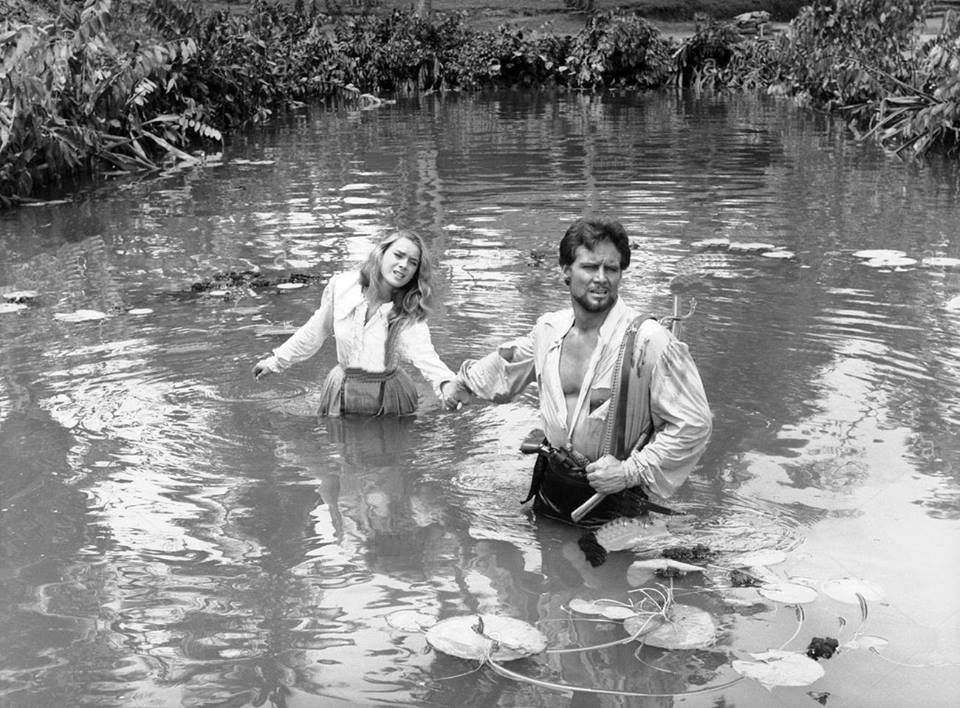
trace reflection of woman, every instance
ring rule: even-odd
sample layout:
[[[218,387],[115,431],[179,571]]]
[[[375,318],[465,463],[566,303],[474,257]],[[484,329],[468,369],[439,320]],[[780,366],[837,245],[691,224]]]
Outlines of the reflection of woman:
[[[257,379],[269,373],[277,373],[314,355],[330,335],[335,337],[339,364],[328,375],[321,391],[320,415],[337,416],[348,413],[373,415],[390,414],[404,415],[414,413],[417,403],[417,392],[409,375],[396,367],[402,358],[413,363],[442,399],[449,403],[455,374],[442,363],[433,346],[426,321],[431,290],[431,265],[421,237],[411,232],[399,231],[387,236],[375,247],[360,270],[340,273],[331,278],[322,294],[320,306],[309,320],[270,356],[255,364],[254,374]]]

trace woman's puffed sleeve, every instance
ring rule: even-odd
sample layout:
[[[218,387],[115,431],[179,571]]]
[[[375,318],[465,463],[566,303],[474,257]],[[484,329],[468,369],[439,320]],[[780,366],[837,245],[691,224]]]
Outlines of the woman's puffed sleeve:
[[[536,379],[536,372],[534,352],[534,340],[532,334],[511,341],[499,347],[494,351],[480,359],[464,361],[457,376],[472,394],[482,399],[500,403],[511,400],[523,392],[526,387]]]
[[[672,337],[654,366],[650,382],[650,405],[655,432],[650,443],[631,454],[626,463],[628,476],[633,484],[638,484],[655,495],[664,498],[673,494],[687,478],[706,448],[712,429],[712,416],[699,373],[686,345]]]
[[[332,280],[324,289],[319,307],[307,322],[302,326],[282,344],[273,351],[273,356],[267,358],[264,363],[272,372],[277,373],[286,369],[293,364],[303,361],[314,355],[333,332],[333,294],[334,284]]]
[[[430,383],[439,398],[441,394],[440,387],[444,382],[453,381],[457,375],[444,364],[435,350],[427,323],[423,320],[404,326],[398,337],[399,353],[401,357],[411,362],[420,372],[426,381]]]

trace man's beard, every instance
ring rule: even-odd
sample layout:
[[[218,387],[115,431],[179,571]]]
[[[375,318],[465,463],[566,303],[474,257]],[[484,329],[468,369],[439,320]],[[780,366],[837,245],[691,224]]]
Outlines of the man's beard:
[[[616,302],[617,298],[614,294],[608,293],[604,302],[598,303],[591,299],[591,294],[588,292],[581,296],[573,296],[573,300],[577,303],[587,312],[595,314],[606,312],[610,310]]]

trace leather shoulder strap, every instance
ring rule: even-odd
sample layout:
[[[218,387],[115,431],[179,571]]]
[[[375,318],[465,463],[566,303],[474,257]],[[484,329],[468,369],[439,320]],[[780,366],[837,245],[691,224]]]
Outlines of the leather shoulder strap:
[[[625,427],[622,423],[626,414],[629,390],[629,378],[631,374],[634,348],[638,330],[647,317],[639,316],[628,325],[623,337],[618,355],[611,395],[611,408],[605,422],[603,442],[600,454],[611,454],[620,459],[624,459],[627,454],[625,436]]]

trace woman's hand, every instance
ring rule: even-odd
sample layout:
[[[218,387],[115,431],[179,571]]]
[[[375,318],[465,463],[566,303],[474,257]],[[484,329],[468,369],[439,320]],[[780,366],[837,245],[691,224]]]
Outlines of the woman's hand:
[[[267,358],[254,365],[252,372],[255,380],[259,380],[263,377],[274,372],[267,366]]]

